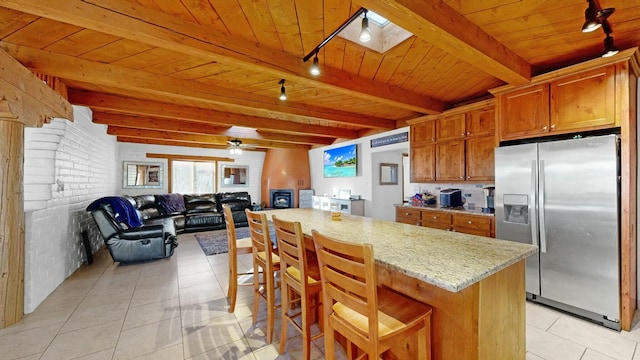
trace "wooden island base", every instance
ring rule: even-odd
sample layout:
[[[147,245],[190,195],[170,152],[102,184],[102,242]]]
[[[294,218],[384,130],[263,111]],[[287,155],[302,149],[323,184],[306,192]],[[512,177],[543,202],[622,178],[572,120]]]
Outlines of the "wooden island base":
[[[415,279],[381,266],[377,266],[378,284],[386,286],[428,304],[433,307],[432,322],[432,360],[467,359],[498,360],[524,360],[526,351],[525,326],[525,261],[522,260],[458,292],[451,292]],[[392,349],[387,357],[393,359],[415,359],[415,339],[408,339],[407,343]]]

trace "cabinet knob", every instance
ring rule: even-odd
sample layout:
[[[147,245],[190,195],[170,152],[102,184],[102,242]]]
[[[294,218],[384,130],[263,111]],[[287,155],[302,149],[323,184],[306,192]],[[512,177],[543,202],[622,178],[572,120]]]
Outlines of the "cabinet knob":
[[[464,176],[460,176],[460,179],[464,179]]]
[[[437,220],[437,216],[433,216],[434,221],[436,218]]]
[[[467,137],[468,136],[472,134],[469,132],[466,133]]]
[[[405,212],[405,216],[408,216],[410,214],[407,212]]]
[[[470,220],[469,219],[468,224],[472,224],[472,221]]]
[[[554,124],[553,124],[549,127],[552,129],[553,129],[557,126]]]
[[[464,131],[462,134],[461,132],[461,137],[464,137],[465,135]]]
[[[541,129],[546,130],[549,128],[547,126],[542,126],[544,127]]]

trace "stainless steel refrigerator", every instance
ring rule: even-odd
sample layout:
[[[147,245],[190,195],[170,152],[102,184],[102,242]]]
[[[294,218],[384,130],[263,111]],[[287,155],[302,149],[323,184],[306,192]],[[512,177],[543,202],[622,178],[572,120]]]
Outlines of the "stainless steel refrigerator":
[[[496,238],[532,244],[539,246],[539,252],[526,259],[526,289],[528,299],[550,305],[593,320],[611,328],[620,330],[619,203],[619,139],[617,135],[600,136],[499,147],[495,152],[495,194]]]

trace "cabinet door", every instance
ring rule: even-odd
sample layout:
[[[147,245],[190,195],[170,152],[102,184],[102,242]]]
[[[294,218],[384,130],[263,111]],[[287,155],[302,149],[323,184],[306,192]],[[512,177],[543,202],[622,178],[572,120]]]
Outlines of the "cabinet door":
[[[416,124],[411,125],[410,130],[410,139],[411,145],[419,145],[424,144],[431,143],[435,141],[435,122],[432,120],[426,121]]]
[[[452,181],[460,181],[465,180],[465,140],[459,140],[457,141],[451,141],[436,144],[436,180],[441,181],[447,180]]]
[[[463,214],[454,214],[452,218],[453,228],[451,228],[455,231],[470,234],[491,237],[491,217]]]
[[[422,219],[422,226],[427,227],[435,228],[445,230],[451,229],[452,220],[451,214],[446,212],[440,211],[427,210],[423,210],[421,215]]]
[[[495,131],[495,124],[496,120],[495,115],[495,111],[492,107],[492,109],[483,109],[471,111],[467,114],[466,121],[466,138],[482,136],[494,135]]]
[[[494,181],[495,175],[495,163],[494,159],[495,139],[494,135],[482,137],[470,138],[466,140],[466,179],[470,181]]]
[[[500,136],[500,140],[524,138],[534,135],[547,134],[550,120],[549,107],[549,84],[541,84],[534,86],[502,94],[498,96],[497,103],[500,112],[499,116]]]
[[[396,209],[396,222],[414,225],[421,225],[421,209],[410,208],[399,206]]]
[[[435,179],[435,144],[428,144],[426,145],[413,145],[410,150],[410,166],[411,182],[416,183],[434,181]]]
[[[615,78],[614,66],[606,68],[598,69],[551,82],[551,120],[550,127],[552,131],[588,130],[615,126]]]
[[[460,114],[445,116],[439,118],[435,120],[436,141],[440,141],[453,140],[457,139],[464,138],[466,133],[465,128],[466,127],[465,118],[466,118],[464,113]]]

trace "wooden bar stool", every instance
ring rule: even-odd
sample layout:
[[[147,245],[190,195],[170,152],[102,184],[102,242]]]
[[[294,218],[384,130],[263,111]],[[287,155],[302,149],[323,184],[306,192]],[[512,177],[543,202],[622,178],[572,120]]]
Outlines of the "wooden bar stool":
[[[273,245],[270,238],[267,219],[264,213],[255,212],[245,209],[250,230],[251,236],[253,258],[254,276],[253,284],[254,288],[253,324],[256,325],[259,307],[259,298],[263,298],[266,302],[267,306],[267,344],[272,342],[275,315],[275,310],[280,307],[275,300],[275,276],[280,269],[280,260],[279,256],[273,253]],[[260,284],[259,273],[260,268],[262,269],[264,282]],[[260,285],[264,285],[264,291],[260,291]]]
[[[309,360],[311,351],[311,341],[319,338],[323,335],[321,331],[315,335],[311,335],[311,325],[314,318],[314,314],[321,305],[321,288],[320,276],[317,266],[309,266],[305,252],[304,239],[300,222],[292,222],[281,220],[274,215],[273,222],[275,226],[281,267],[281,294],[282,316],[281,339],[279,353],[283,355],[286,345],[286,336],[289,322],[302,334],[303,342],[303,353],[304,359]],[[300,310],[290,314],[292,304],[300,303]],[[289,295],[293,289],[300,297],[290,300]],[[301,325],[295,321],[301,316]]]
[[[228,255],[229,277],[229,281],[227,298],[229,305],[229,312],[234,312],[236,303],[238,285],[246,285],[244,284],[238,284],[239,276],[251,275],[254,272],[248,272],[238,273],[238,260],[237,256],[243,254],[248,254],[252,252],[251,237],[237,239],[236,235],[235,226],[231,210],[226,204],[223,204],[223,211],[225,220],[228,242]]]
[[[347,355],[352,360],[352,343],[364,352],[358,358],[366,356],[370,359],[376,359],[395,344],[402,342],[414,333],[418,333],[417,359],[431,359],[430,341],[431,337],[431,307],[389,289],[376,287],[376,276],[372,244],[354,244],[327,237],[314,230],[312,233],[322,277],[324,312],[325,359],[334,359],[334,331],[340,332],[347,340]]]

